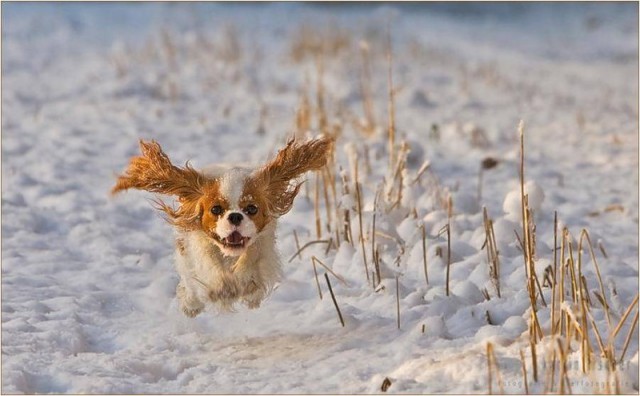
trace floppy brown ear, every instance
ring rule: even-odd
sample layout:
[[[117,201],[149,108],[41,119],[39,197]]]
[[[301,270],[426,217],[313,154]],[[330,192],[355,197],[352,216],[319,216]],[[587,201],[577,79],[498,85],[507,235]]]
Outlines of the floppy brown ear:
[[[330,153],[333,140],[329,138],[320,138],[303,143],[299,143],[294,140],[290,140],[285,147],[278,152],[277,156],[257,172],[257,180],[263,185],[266,191],[269,208],[272,213],[278,216],[285,214],[291,209],[293,201],[299,190],[301,185],[298,181],[299,177],[308,171],[321,169],[327,162]]]
[[[173,165],[158,143],[154,140],[147,142],[140,140],[141,156],[133,157],[124,173],[118,177],[117,181],[111,192],[114,194],[132,188],[158,193],[177,196],[187,200],[194,200],[201,194],[201,190],[205,180],[202,175],[187,164],[184,168]]]

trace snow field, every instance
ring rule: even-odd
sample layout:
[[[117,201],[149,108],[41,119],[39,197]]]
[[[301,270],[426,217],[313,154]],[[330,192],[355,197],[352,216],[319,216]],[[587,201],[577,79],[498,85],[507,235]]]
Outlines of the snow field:
[[[391,379],[390,393],[484,393],[488,391],[486,344],[493,344],[505,392],[524,393],[519,351],[524,351],[530,392],[544,392],[553,338],[543,338],[537,346],[540,380],[533,382],[529,328],[531,312],[523,254],[514,231],[522,235],[517,122],[525,120],[525,187],[536,224],[536,273],[542,282],[545,269],[553,263],[554,211],[558,211],[558,234],[567,226],[576,249],[581,229],[587,229],[594,244],[614,327],[638,293],[638,138],[637,5],[494,9],[473,18],[440,10],[396,7],[340,8],[288,4],[258,5],[17,5],[3,5],[2,176],[2,388],[9,393],[378,393],[385,377]],[[332,219],[329,223],[321,188],[319,203],[314,200],[315,175],[310,175],[292,211],[281,219],[278,236],[286,277],[259,310],[222,314],[210,310],[193,320],[182,316],[175,301],[172,230],[148,204],[149,194],[130,193],[114,199],[107,195],[116,175],[137,151],[137,138],[157,139],[176,164],[190,160],[198,168],[213,162],[263,162],[293,133],[308,135],[295,121],[307,97],[310,136],[321,132],[318,87],[322,87],[330,134],[339,130],[335,155],[336,199],[328,192]],[[397,187],[381,181],[400,180],[388,171],[386,19],[392,17],[397,155],[404,140],[408,143],[400,203],[392,208]],[[582,375],[580,344],[574,341],[566,358],[572,393],[593,393],[612,386],[592,332],[595,365],[592,373]],[[338,209],[350,208],[351,232],[357,243],[359,232],[354,180],[356,160],[362,189],[364,244],[335,243]],[[616,374],[620,392],[638,393],[637,326]],[[604,340],[612,332],[595,293],[600,293],[595,269],[585,249],[583,270],[592,304],[589,310]],[[362,41],[369,50],[370,89],[375,119],[373,136],[363,135]],[[500,299],[489,275],[482,207],[492,220],[500,264]],[[324,278],[325,269],[317,264],[320,300],[311,259],[314,255],[347,282],[328,274],[346,326],[341,327]],[[301,245],[317,239],[315,225],[316,203],[322,219],[322,239],[335,239],[329,251],[325,242],[311,245],[289,262],[297,250],[294,229]],[[373,287],[372,225],[375,212],[381,280]],[[619,358],[638,307],[627,318],[612,345]],[[321,81],[314,59],[313,38],[328,44]],[[551,333],[551,308],[539,305],[538,315],[544,335]],[[477,195],[479,166],[485,158],[497,159],[496,167],[483,171],[482,200]],[[425,278],[421,226],[425,232],[428,285]],[[349,194],[342,194],[342,175],[348,178]],[[551,288],[541,287],[546,302],[551,301]],[[368,258],[369,281],[364,271],[363,254]],[[303,34],[301,23],[311,29],[311,37]],[[417,177],[426,160],[430,167]],[[454,204],[449,218],[447,198]]]

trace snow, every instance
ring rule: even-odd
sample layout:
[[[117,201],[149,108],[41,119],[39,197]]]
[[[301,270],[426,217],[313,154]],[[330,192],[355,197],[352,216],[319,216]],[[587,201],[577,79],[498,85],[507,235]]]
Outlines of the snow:
[[[554,212],[558,211],[558,233],[568,226],[575,248],[583,228],[590,232],[615,324],[638,292],[638,5],[633,3],[378,4],[90,3],[8,3],[2,5],[2,389],[3,393],[377,393],[384,379],[390,378],[389,393],[487,393],[486,343],[493,342],[506,393],[523,393],[520,350],[532,372],[528,330],[531,312],[522,255],[514,230],[521,234],[518,122],[525,120],[525,189],[535,216],[539,276],[553,260]],[[356,159],[362,187],[365,249],[345,243],[329,251],[323,242],[308,247],[296,259],[295,229],[301,245],[315,239],[313,192],[316,177],[310,174],[291,212],[279,219],[278,242],[286,277],[260,309],[225,314],[209,311],[192,320],[183,316],[175,300],[177,276],[173,267],[173,230],[149,204],[150,195],[133,191],[114,198],[108,195],[117,175],[137,151],[138,138],[156,139],[175,163],[203,167],[213,163],[263,163],[291,136],[302,91],[315,107],[316,68],[312,60],[293,62],[290,45],[304,23],[322,34],[345,32],[349,47],[326,61],[324,79],[330,119],[344,123],[335,155],[346,176],[353,177]],[[374,290],[364,271],[363,253],[372,278],[371,227],[375,192],[387,171],[387,69],[384,28],[390,19],[392,28],[398,138],[410,143],[400,206],[387,214],[379,201],[376,222],[382,282]],[[354,127],[363,116],[360,85],[363,45],[370,51],[376,130],[373,137],[366,138]],[[569,357],[573,393],[601,391],[608,372],[601,368],[583,376],[578,348]],[[492,220],[501,264],[501,299],[490,278],[484,242],[483,206]],[[638,328],[617,373],[621,392],[638,393]],[[347,282],[328,274],[346,325],[342,328],[324,278],[325,268],[317,265],[320,300],[311,259],[314,255]],[[595,268],[585,248],[583,272],[590,292],[599,291]],[[496,158],[497,166],[483,171],[482,200],[477,197],[478,170],[484,158]],[[604,339],[609,333],[604,311],[595,303],[591,311]],[[632,313],[613,343],[619,356],[631,326]],[[340,210],[356,206],[355,193],[338,191]],[[445,295],[448,256],[447,224],[451,235],[450,296]],[[425,229],[429,284],[425,281],[421,226]],[[543,332],[549,330],[549,307],[538,311]],[[439,199],[451,192],[453,207],[450,218]],[[544,392],[544,382],[528,380],[530,392]],[[540,356],[554,348],[546,338],[539,346]],[[351,212],[352,234],[359,236],[357,214]],[[430,166],[416,183],[411,183],[426,160]],[[400,306],[400,330],[397,326],[396,304]]]

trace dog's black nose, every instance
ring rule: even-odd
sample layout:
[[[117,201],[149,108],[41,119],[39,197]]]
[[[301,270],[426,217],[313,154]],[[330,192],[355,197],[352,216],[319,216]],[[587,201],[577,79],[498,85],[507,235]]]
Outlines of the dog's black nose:
[[[240,213],[235,212],[230,214],[229,214],[228,218],[229,222],[236,226],[240,224],[243,219],[243,215]]]

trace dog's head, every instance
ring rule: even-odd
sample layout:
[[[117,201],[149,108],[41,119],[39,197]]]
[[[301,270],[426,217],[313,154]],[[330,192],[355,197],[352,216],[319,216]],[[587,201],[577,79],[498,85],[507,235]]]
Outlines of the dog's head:
[[[243,254],[269,222],[289,211],[301,185],[299,178],[307,171],[320,169],[326,164],[332,142],[329,138],[320,138],[304,143],[298,143],[292,140],[281,150],[276,157],[260,168],[252,169],[233,168],[216,177],[209,177],[191,167],[188,163],[183,168],[173,165],[158,143],[140,141],[141,156],[134,157],[123,175],[119,176],[112,193],[134,188],[177,197],[180,206],[176,209],[161,201],[156,201],[157,207],[168,215],[168,220],[177,227],[185,231],[200,230],[208,234],[225,255],[236,256]]]

